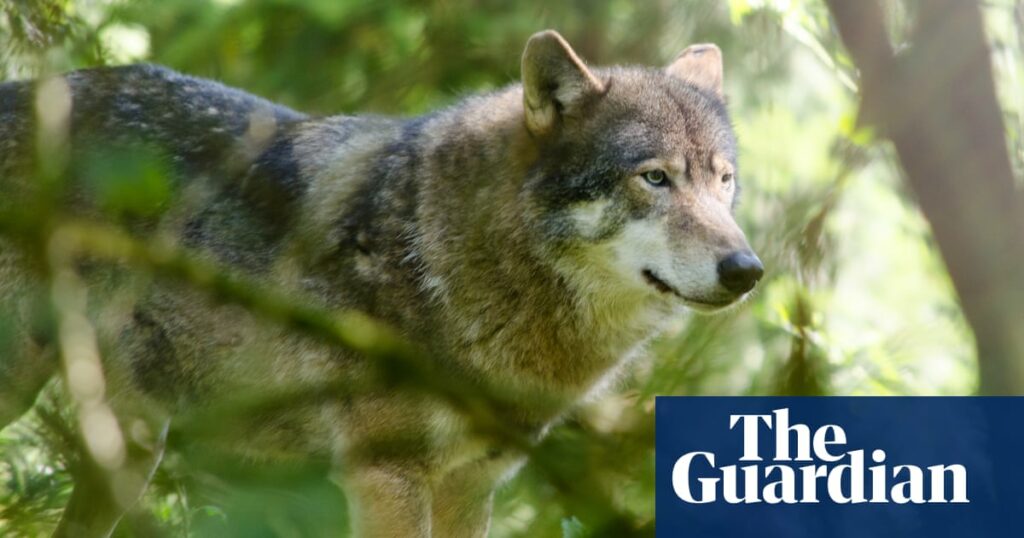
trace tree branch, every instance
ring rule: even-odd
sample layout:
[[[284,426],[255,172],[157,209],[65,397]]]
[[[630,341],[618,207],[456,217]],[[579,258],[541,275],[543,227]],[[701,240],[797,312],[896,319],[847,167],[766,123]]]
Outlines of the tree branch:
[[[471,377],[449,366],[443,358],[429,356],[388,326],[356,311],[329,311],[309,305],[280,290],[204,261],[175,246],[138,240],[114,226],[79,220],[47,220],[32,212],[12,210],[0,213],[0,234],[27,245],[46,243],[50,255],[70,260],[87,259],[123,264],[159,277],[184,282],[227,303],[239,305],[257,315],[340,348],[350,350],[366,357],[377,375],[373,381],[400,390],[416,391],[440,400],[467,418],[473,433],[511,452],[526,456],[573,509],[595,523],[593,536],[648,536],[650,529],[635,529],[630,515],[618,506],[594,477],[574,474],[547,445],[537,445],[535,435],[507,418],[508,406],[524,398],[553,405],[557,403],[541,394],[507,390]],[[367,389],[328,379],[325,383],[262,391],[258,400],[247,394],[193,414],[185,414],[171,432],[171,436],[204,433],[204,426],[222,424],[237,416],[259,411],[301,406]],[[602,442],[595,434],[593,442]]]

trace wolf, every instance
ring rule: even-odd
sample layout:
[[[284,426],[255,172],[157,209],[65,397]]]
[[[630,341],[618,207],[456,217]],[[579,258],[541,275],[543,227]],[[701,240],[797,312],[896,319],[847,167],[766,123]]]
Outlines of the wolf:
[[[599,396],[667,322],[683,311],[716,312],[745,299],[765,271],[733,217],[739,191],[736,141],[724,101],[722,52],[712,44],[691,45],[666,67],[588,67],[559,33],[549,30],[531,36],[522,55],[521,82],[419,117],[340,116],[312,117],[234,89],[149,64],[81,70],[43,81],[0,84],[0,212],[31,206],[28,193],[44,192],[38,171],[50,165],[37,149],[48,142],[67,148],[65,190],[54,196],[77,218],[112,219],[144,241],[168,241],[198,257],[285,290],[321,308],[356,310],[388,324],[418,347],[481,384],[545,397],[519,398],[502,409],[501,419],[537,440],[579,401]],[[89,293],[87,310],[102,351],[107,400],[130,448],[114,467],[115,480],[78,482],[55,534],[61,536],[109,536],[161,458],[161,434],[175,415],[239,394],[328,380],[357,386],[373,376],[367,359],[293,332],[186,285],[86,262],[75,266]],[[254,418],[239,426],[247,441],[231,448],[258,457],[329,457],[336,465],[351,506],[354,534],[365,537],[481,537],[488,533],[493,490],[523,463],[520,455],[473,435],[466,417],[424,394],[371,386],[367,389]],[[28,241],[9,230],[0,239],[0,301],[10,337],[0,340],[0,427],[22,415],[62,364],[44,266]],[[97,180],[115,174],[96,154],[124,164],[145,155],[169,180],[168,192],[146,211],[116,212]],[[128,168],[145,177],[148,164]]]

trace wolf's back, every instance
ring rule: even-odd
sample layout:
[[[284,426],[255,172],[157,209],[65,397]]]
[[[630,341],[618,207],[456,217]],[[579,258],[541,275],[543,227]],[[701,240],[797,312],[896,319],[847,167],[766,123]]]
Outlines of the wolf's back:
[[[40,152],[39,143],[47,143],[45,131],[40,141],[40,116],[58,113],[67,106],[59,101],[70,95],[70,113],[66,124],[73,158],[95,149],[147,147],[156,152],[176,168],[175,172],[208,173],[223,166],[226,158],[244,142],[246,135],[262,127],[271,131],[278,126],[303,119],[302,114],[260,98],[222,85],[213,81],[186,76],[159,66],[142,64],[118,67],[86,69],[73,72],[57,79],[57,91],[40,92],[46,83],[38,81],[20,81],[0,84],[0,172],[4,176],[33,170],[32,161]],[[39,158],[46,159],[45,150]]]

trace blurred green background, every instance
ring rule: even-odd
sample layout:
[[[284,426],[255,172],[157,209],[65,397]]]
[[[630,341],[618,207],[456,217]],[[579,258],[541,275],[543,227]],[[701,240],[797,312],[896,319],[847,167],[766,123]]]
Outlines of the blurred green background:
[[[101,64],[155,62],[194,75],[213,78],[307,112],[324,115],[369,112],[411,116],[517,80],[521,49],[529,35],[544,28],[557,28],[590,64],[666,64],[690,42],[715,42],[724,51],[726,93],[739,138],[743,192],[738,217],[769,272],[752,301],[724,316],[684,318],[652,348],[656,359],[637,367],[614,395],[582,409],[544,444],[565,465],[596,476],[641,529],[653,520],[653,395],[743,395],[786,394],[901,395],[970,394],[977,386],[973,340],[927,226],[902,182],[892,149],[857,127],[856,77],[822,2],[807,0],[489,1],[217,0],[0,0],[0,76],[9,80]],[[316,465],[275,466],[189,458],[172,450],[141,505],[118,532],[124,536],[338,536],[346,527],[344,498]],[[0,434],[0,536],[37,536],[52,528],[69,491],[60,390],[53,387],[38,410]],[[542,474],[529,467],[500,490],[491,536],[585,536],[592,525],[574,500],[562,498]],[[1021,2],[992,0],[983,5],[1010,148],[1018,178],[1024,175],[1024,9]],[[914,2],[886,2],[893,43],[902,44]]]

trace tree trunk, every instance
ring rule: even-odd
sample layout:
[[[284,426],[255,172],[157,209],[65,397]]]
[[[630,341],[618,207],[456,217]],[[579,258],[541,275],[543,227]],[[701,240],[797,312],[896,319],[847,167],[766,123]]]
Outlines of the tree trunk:
[[[930,0],[919,3],[918,18],[909,49],[895,56],[889,43],[880,7],[876,1],[827,0],[842,39],[861,72],[862,119],[874,124],[894,143],[908,182],[930,224],[960,300],[962,309],[975,334],[980,370],[980,391],[985,394],[1024,394],[1024,197],[1015,185],[992,75],[992,67],[978,4],[973,0]]]

